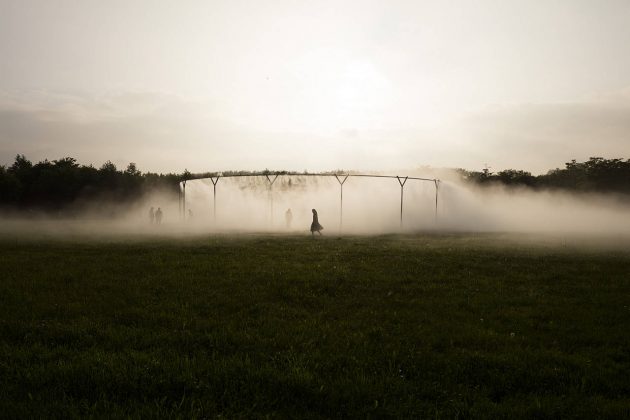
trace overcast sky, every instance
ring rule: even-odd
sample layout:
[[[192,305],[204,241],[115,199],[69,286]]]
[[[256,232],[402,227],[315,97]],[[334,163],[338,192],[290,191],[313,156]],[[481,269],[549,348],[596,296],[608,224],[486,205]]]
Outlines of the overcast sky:
[[[64,1],[0,0],[0,164],[10,164],[18,152],[35,161],[73,155],[82,163],[99,166],[108,159],[121,166],[133,161],[144,171],[205,171],[235,169],[283,169],[302,170],[411,168],[424,165],[481,169],[486,163],[494,169],[519,168],[537,173],[563,166],[565,161],[596,156],[630,158],[630,0],[601,0],[339,1],[230,1],[88,0]]]

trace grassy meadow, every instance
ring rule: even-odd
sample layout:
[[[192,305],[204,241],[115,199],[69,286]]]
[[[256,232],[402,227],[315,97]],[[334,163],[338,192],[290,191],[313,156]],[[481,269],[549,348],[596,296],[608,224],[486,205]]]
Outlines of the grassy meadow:
[[[87,235],[22,237],[16,234],[0,235],[0,418],[130,417],[135,418],[565,418],[630,418],[630,252],[627,248],[588,246],[560,239],[463,234],[350,237],[295,235],[105,236],[94,240]]]

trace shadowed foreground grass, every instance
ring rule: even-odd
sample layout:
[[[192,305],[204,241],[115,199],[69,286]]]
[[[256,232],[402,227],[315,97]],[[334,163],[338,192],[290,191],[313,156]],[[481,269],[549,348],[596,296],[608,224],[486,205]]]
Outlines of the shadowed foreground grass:
[[[231,418],[404,417],[424,418],[553,417],[613,418],[630,417],[630,252],[580,249],[550,242],[515,242],[504,236],[317,237],[244,236],[182,239],[140,237],[91,240],[83,238],[27,240],[8,236],[0,240],[0,418],[108,416],[208,418],[220,415]]]

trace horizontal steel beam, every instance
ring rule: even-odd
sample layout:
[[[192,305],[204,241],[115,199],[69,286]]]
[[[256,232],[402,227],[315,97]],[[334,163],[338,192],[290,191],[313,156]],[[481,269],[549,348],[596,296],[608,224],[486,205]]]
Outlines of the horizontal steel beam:
[[[381,178],[386,178],[399,179],[404,178],[412,180],[428,181],[433,182],[439,181],[439,179],[433,179],[427,178],[406,176],[404,177],[393,175],[384,175],[362,174],[350,174],[340,173],[336,174],[332,173],[295,173],[267,173],[245,174],[223,175],[217,175],[209,177],[191,177],[186,180],[195,180],[219,178],[254,177],[267,177],[268,181],[270,176],[310,176],[333,177],[337,177],[341,176],[346,177],[358,177]]]

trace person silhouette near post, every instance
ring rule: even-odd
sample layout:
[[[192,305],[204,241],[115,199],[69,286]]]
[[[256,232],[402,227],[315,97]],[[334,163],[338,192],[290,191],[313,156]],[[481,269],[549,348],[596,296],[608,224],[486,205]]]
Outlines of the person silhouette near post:
[[[155,220],[156,224],[160,225],[161,223],[163,214],[161,209],[159,206],[155,214]]]
[[[293,217],[291,209],[289,208],[285,213],[286,228],[289,229],[291,228],[292,219]]]
[[[151,207],[149,211],[149,216],[150,224],[154,224],[155,220],[155,214],[154,207]]]
[[[312,209],[313,216],[313,220],[310,229],[313,236],[315,231],[321,235],[321,230],[324,230],[323,226],[319,223],[317,211],[314,209]]]

